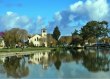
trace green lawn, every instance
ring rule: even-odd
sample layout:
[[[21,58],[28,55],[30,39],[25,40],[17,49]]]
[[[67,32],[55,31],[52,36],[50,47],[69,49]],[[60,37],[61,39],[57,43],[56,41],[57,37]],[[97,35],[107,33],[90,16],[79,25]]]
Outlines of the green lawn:
[[[44,50],[50,50],[55,48],[42,47],[27,47],[29,48],[24,48],[23,50],[20,48],[12,48],[8,49],[4,48],[5,49],[0,49],[0,52],[18,52],[27,51],[31,51]]]

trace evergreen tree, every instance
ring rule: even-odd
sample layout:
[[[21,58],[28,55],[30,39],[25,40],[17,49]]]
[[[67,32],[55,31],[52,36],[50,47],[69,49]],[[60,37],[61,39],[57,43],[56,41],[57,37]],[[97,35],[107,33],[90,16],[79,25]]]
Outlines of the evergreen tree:
[[[54,29],[53,34],[52,33],[53,38],[57,40],[57,42],[60,36],[60,32],[58,27],[57,25]]]

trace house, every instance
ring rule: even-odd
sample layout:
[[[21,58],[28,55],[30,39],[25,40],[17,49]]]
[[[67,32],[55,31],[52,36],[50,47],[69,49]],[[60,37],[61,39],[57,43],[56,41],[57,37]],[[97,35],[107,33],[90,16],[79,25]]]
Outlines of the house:
[[[4,48],[5,46],[5,44],[3,38],[0,38],[0,48]]]
[[[72,40],[72,36],[61,36],[59,40],[60,43],[64,45],[67,44],[65,45],[69,45],[70,44]]]
[[[42,46],[47,47],[47,31],[44,27],[42,30],[41,28],[41,34],[37,34],[33,36],[28,38],[29,44],[31,44],[31,43],[35,46]]]
[[[1,31],[0,34],[0,48],[4,48],[5,47],[5,43],[3,38],[2,37],[3,33]]]

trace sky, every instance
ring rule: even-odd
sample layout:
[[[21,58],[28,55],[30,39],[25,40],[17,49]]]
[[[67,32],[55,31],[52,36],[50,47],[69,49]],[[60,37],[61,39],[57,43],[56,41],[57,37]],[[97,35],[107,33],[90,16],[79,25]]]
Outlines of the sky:
[[[20,28],[25,29],[31,34],[33,34],[40,33],[42,28],[46,28],[48,32],[48,33],[52,33],[55,27],[58,26],[60,31],[61,31],[61,35],[71,35],[72,31],[73,33],[75,29],[80,30],[82,26],[84,26],[87,22],[92,20],[101,21],[105,20],[106,21],[110,22],[110,14],[109,16],[110,10],[110,0],[0,0],[0,31],[3,31],[8,30],[12,28]]]

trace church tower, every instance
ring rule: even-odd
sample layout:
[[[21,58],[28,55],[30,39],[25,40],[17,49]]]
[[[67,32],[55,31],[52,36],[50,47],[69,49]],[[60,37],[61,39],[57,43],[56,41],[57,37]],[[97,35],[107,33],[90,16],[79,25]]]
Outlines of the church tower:
[[[42,41],[42,45],[46,47],[47,47],[47,30],[44,28],[42,29],[41,30]]]
[[[47,31],[44,27],[42,30],[41,28],[41,33],[42,37],[46,37],[47,35]]]

